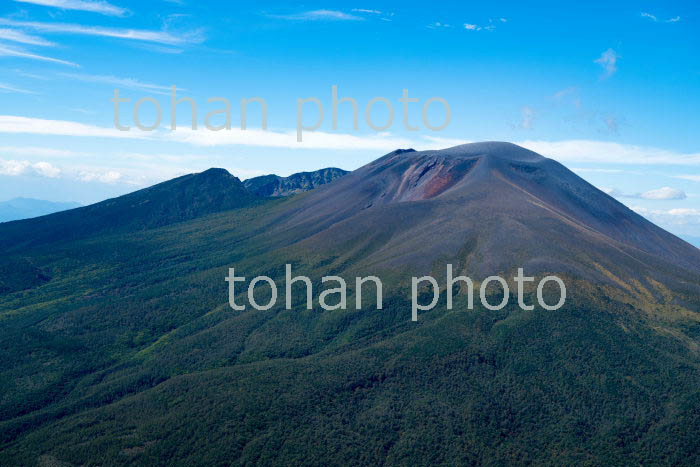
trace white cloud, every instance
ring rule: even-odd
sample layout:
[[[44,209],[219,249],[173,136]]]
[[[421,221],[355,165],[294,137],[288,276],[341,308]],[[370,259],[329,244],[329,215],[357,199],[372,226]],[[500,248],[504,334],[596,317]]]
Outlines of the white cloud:
[[[0,146],[0,154],[6,155],[9,154],[26,157],[44,157],[57,158],[72,157],[84,155],[70,150],[41,147],[24,146],[20,147],[10,146]]]
[[[605,173],[610,174],[625,173],[625,171],[618,169],[591,168],[572,168],[571,170],[578,173]]]
[[[382,11],[378,10],[368,9],[356,8],[351,10],[354,12],[371,14],[375,14],[379,15],[383,13]]]
[[[82,170],[77,173],[77,178],[81,181],[85,182],[89,182],[98,181],[104,183],[115,183],[121,181],[123,178],[123,174],[120,172],[115,170],[97,171],[86,171]]]
[[[434,22],[436,23],[431,23],[430,25],[426,26],[431,29],[446,28],[451,28],[451,25],[439,22]]]
[[[34,92],[3,83],[0,83],[0,92],[9,92],[13,93],[30,94],[35,94]]]
[[[325,132],[305,132],[303,143],[297,143],[295,130],[266,131],[253,129],[214,132],[203,128],[199,130],[181,128],[174,132],[167,131],[144,132],[134,129],[127,132],[108,127],[93,126],[71,121],[41,119],[0,114],[0,133],[7,133],[85,137],[97,137],[178,142],[207,147],[240,145],[247,146],[295,148],[302,149],[341,149],[380,150],[412,147],[418,150],[443,148],[468,143],[467,140],[430,136],[425,136],[419,139],[409,139],[385,133],[362,135]],[[700,166],[700,153],[682,153],[656,148],[601,141],[581,140],[549,141],[526,140],[514,143],[549,157],[565,163],[586,163],[632,165],[655,165]]]
[[[611,48],[602,53],[601,56],[594,62],[600,64],[604,68],[605,72],[603,76],[603,79],[607,78],[613,75],[617,72],[618,68],[617,64],[620,58],[619,54]]]
[[[251,129],[244,131],[237,129],[216,132],[206,129],[196,130],[181,128],[176,131],[162,131],[146,132],[135,129],[128,131],[121,131],[114,128],[99,127],[70,121],[58,120],[50,120],[13,116],[0,116],[0,133],[31,134],[82,137],[99,137],[129,139],[143,139],[185,143],[203,147],[230,146],[236,145],[266,147],[280,147],[298,149],[348,149],[371,150],[392,150],[397,148],[410,146],[414,141],[385,134],[377,134],[362,136],[348,134],[317,132],[306,132],[303,143],[296,142],[296,130],[284,131],[267,131]]]
[[[605,187],[599,187],[599,189],[610,196],[615,197],[620,197],[622,194],[619,190],[615,188]]]
[[[650,200],[682,200],[688,198],[685,192],[681,190],[669,187],[663,187],[658,189],[648,191],[643,193],[639,195],[640,198]]]
[[[700,175],[682,175],[680,176],[676,176],[673,178],[688,180],[696,182],[700,182]]]
[[[76,24],[17,21],[12,19],[0,18],[0,24],[14,27],[25,28],[37,31],[49,33],[59,33],[117,38],[124,39],[172,45],[176,45],[196,43],[201,43],[204,39],[202,32],[198,30],[185,33],[173,34],[169,32],[161,30],[146,30],[113,28],[97,26],[88,26]]]
[[[578,88],[574,86],[569,87],[558,91],[551,97],[556,100],[561,100],[571,95],[578,93]]]
[[[38,162],[34,163],[24,160],[10,160],[0,159],[0,175],[14,176],[27,175],[33,175],[51,178],[56,178],[61,174],[61,170],[47,162]]]
[[[43,6],[53,7],[68,10],[74,10],[92,12],[110,16],[125,16],[128,12],[128,10],[116,6],[104,1],[72,0],[14,0],[15,2],[28,3]]]
[[[167,140],[208,147],[237,145],[299,149],[333,149],[342,150],[346,149],[390,151],[397,148],[409,147],[414,141],[385,134],[378,134],[363,136],[347,134],[320,132],[308,132],[303,135],[303,143],[297,143],[296,138],[296,131],[267,131],[250,129],[245,131],[234,129],[230,131],[224,131],[192,130],[183,128],[171,133],[169,132],[160,136]]]
[[[124,174],[117,169],[97,167],[71,166],[60,168],[46,161],[33,162],[28,160],[10,160],[0,159],[0,176],[25,176],[49,178],[58,178],[86,182],[98,182],[110,184],[117,183],[125,183],[133,185],[144,185],[157,179],[154,175],[158,173],[158,170],[153,170],[151,174],[145,175],[141,169],[135,170],[132,179],[125,179]]]
[[[319,10],[314,10],[295,14],[285,15],[271,15],[272,17],[282,19],[308,21],[320,21],[324,20],[339,21],[360,21],[365,19],[362,17],[345,13],[341,11],[333,10],[321,9]]]
[[[137,79],[133,78],[124,78],[108,75],[92,75],[72,73],[59,73],[60,76],[74,80],[92,83],[99,83],[134,90],[151,92],[156,94],[171,95],[171,87],[141,82]],[[179,89],[177,90],[181,91],[184,89]]]
[[[0,56],[5,56],[22,58],[41,61],[60,64],[75,67],[79,67],[79,65],[68,61],[57,59],[50,57],[34,54],[18,47],[14,47],[0,44]]]
[[[660,20],[657,16],[650,13],[645,12],[641,12],[641,17],[648,19],[654,22],[660,22]],[[665,20],[662,22],[669,23],[676,23],[682,20],[680,16],[676,16]]]
[[[673,226],[700,226],[700,209],[688,208],[677,208],[666,210],[649,209],[641,206],[634,206],[631,209],[654,222],[664,225]]]
[[[496,29],[496,24],[503,23],[507,23],[508,20],[505,18],[490,18],[488,21],[488,25],[482,26],[478,24],[470,23],[466,23],[463,25],[464,29],[471,31],[479,31],[483,30],[492,31]]]
[[[16,116],[4,116],[0,115],[0,133],[46,135],[88,137],[103,137],[116,138],[143,139],[147,137],[147,133],[124,132],[120,131],[115,128],[107,128],[83,124],[77,122],[58,120],[50,120]]]
[[[532,130],[534,127],[536,116],[536,111],[530,107],[526,106],[521,109],[522,117],[521,121],[519,125],[519,128],[527,130]]]
[[[584,140],[568,140],[559,142],[545,141],[523,141],[515,143],[548,157],[553,158],[561,162],[576,162],[633,165],[665,165],[696,166],[700,165],[700,153],[680,153],[657,148],[631,145],[611,142]]]
[[[28,34],[18,30],[4,28],[0,28],[0,39],[8,41],[26,44],[30,45],[47,46],[54,46],[55,44],[40,37]]]

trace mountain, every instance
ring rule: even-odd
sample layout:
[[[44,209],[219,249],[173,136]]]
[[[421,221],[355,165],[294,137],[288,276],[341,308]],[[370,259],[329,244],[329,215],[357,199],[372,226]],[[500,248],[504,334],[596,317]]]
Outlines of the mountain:
[[[9,223],[3,226],[0,248],[9,247],[17,248],[45,243],[60,242],[82,238],[102,233],[132,231],[158,227],[198,217],[203,215],[250,205],[260,201],[259,197],[247,191],[240,180],[223,169],[210,169],[202,173],[186,175],[136,192],[88,206],[20,222]]]
[[[0,202],[0,223],[16,220],[26,219],[45,215],[74,208],[80,207],[80,203],[63,203],[27,198],[15,198],[7,201]]]
[[[700,435],[700,259],[697,249],[656,227],[553,161],[508,143],[481,143],[434,151],[397,150],[333,182],[294,196],[230,204],[227,210],[204,209],[177,223],[122,220],[120,227],[87,231],[80,218],[71,219],[81,235],[71,235],[69,219],[60,218],[66,237],[36,238],[36,220],[1,225],[0,302],[0,388],[0,465],[88,465],[373,464],[510,465],[699,465],[697,440]],[[567,284],[566,304],[558,311],[521,310],[513,296],[503,310],[468,309],[465,292],[454,290],[455,309],[447,310],[444,271],[446,262],[478,283],[491,273],[508,277],[520,266],[530,275],[558,274]],[[355,304],[353,276],[378,274],[384,285],[383,309],[364,301],[361,309],[324,311],[317,300],[322,276],[339,275],[348,279],[348,304]],[[245,304],[245,286],[257,275],[266,274],[280,284],[280,300],[268,311],[233,311],[228,305],[227,271],[231,267],[246,278],[238,298]],[[441,284],[437,306],[411,322],[410,276],[432,273]],[[233,192],[234,181],[214,185],[195,174],[166,190],[169,198],[204,192],[209,200]],[[315,293],[312,310],[306,310],[303,286],[292,289],[292,310],[284,309],[284,264],[311,278]],[[93,210],[90,215],[104,225],[113,206],[133,205],[121,198]],[[270,297],[269,289],[260,285],[253,296],[262,304]],[[536,304],[535,286],[525,289],[525,302]]]
[[[317,171],[296,173],[288,177],[282,177],[275,175],[268,175],[252,178],[244,181],[245,187],[251,192],[263,197],[276,197],[287,196],[311,190],[323,185],[331,182],[349,173],[344,170],[336,168],[326,168]]]
[[[374,265],[378,263],[410,268],[416,266],[426,269],[438,257],[468,263],[473,272],[483,275],[493,272],[509,272],[517,265],[538,272],[565,272],[595,279],[604,271],[611,271],[622,277],[642,280],[664,273],[686,275],[686,271],[700,274],[700,251],[650,222],[591,185],[557,162],[515,145],[504,143],[477,143],[436,151],[419,152],[407,150],[393,152],[339,180],[331,186],[319,188],[297,203],[293,212],[279,223],[280,235],[289,234],[313,251],[322,246],[356,245],[364,252],[352,261]],[[472,245],[468,257],[460,257],[467,245]],[[366,246],[370,239],[380,236],[382,240]]]
[[[123,196],[84,207],[33,219],[28,223],[12,223],[3,227],[0,248],[20,248],[32,245],[60,242],[105,233],[125,232],[159,227],[211,214],[265,202],[266,198],[281,197],[310,190],[318,186],[329,183],[348,172],[330,167],[314,172],[297,173],[285,178],[271,175],[248,180],[244,183],[224,169],[213,168],[198,174],[190,174]]]

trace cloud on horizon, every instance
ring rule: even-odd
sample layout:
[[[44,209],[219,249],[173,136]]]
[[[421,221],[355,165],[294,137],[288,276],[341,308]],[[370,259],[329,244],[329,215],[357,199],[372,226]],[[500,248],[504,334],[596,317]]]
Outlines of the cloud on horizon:
[[[327,132],[306,132],[303,143],[296,142],[296,130],[285,130],[267,131],[252,129],[244,131],[236,129],[228,131],[193,130],[189,128],[181,128],[174,132],[167,130],[145,132],[135,129],[131,131],[120,131],[115,128],[97,126],[71,121],[41,119],[9,115],[0,115],[0,133],[144,140],[184,143],[201,147],[246,146],[269,147],[296,149],[373,150],[393,150],[398,148],[435,149],[469,143],[465,140],[425,135],[420,139],[411,139],[387,133],[361,135]],[[572,163],[595,163],[599,164],[700,166],[700,153],[681,153],[657,148],[602,141],[582,140],[547,141],[535,140],[515,141],[519,145],[561,162]]]

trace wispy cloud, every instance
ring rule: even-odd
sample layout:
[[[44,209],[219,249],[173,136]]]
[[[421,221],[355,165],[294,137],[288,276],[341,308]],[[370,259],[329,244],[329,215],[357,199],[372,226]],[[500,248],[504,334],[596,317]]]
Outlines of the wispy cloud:
[[[413,147],[417,149],[433,149],[469,143],[465,140],[427,136],[417,139],[410,139],[384,133],[365,135],[346,134],[330,132],[310,132],[304,135],[304,143],[297,143],[295,130],[266,131],[251,129],[245,131],[237,130],[215,132],[203,129],[194,131],[183,127],[174,132],[168,131],[143,132],[136,130],[125,132],[114,128],[95,126],[66,120],[50,120],[0,114],[0,133],[7,133],[86,137],[99,137],[177,142],[209,147],[239,145],[244,146],[277,147],[304,149],[392,150],[403,147]],[[656,148],[601,141],[583,140],[548,141],[527,140],[515,143],[563,163],[595,163],[599,165],[645,165],[700,166],[700,153],[682,153]]]
[[[22,58],[41,61],[65,65],[75,67],[79,67],[79,65],[75,63],[41,55],[35,54],[18,47],[0,44],[0,56],[6,56]]]
[[[642,193],[630,194],[626,194],[615,188],[600,187],[600,189],[609,195],[618,198],[623,198],[658,201],[673,201],[684,200],[688,197],[684,191],[682,190],[670,187],[665,187],[647,191]]]
[[[47,33],[56,33],[108,37],[172,45],[193,44],[204,42],[204,37],[202,31],[198,30],[175,34],[161,30],[142,30],[132,29],[112,28],[97,26],[89,26],[77,24],[35,22],[21,21],[5,18],[0,18],[0,24],[15,27],[24,28]]]
[[[4,83],[0,83],[0,92],[9,92],[13,93],[30,94],[36,94],[32,91],[31,91],[10,85]]]
[[[506,23],[509,21],[505,18],[491,18],[488,20],[488,24],[484,25],[477,24],[473,23],[466,23],[463,25],[465,30],[474,31],[479,31],[483,30],[492,31],[496,29],[496,25],[500,23]]]
[[[516,143],[548,157],[553,158],[561,162],[574,163],[581,162],[603,164],[638,165],[665,165],[688,166],[700,166],[700,153],[680,153],[657,148],[632,145],[610,142],[586,140],[567,140],[558,142],[546,141],[523,141]]]
[[[658,189],[652,190],[639,194],[638,197],[642,199],[651,200],[682,200],[687,198],[686,193],[682,190],[670,187],[663,187]]]
[[[54,46],[55,44],[40,37],[24,33],[24,32],[16,30],[4,28],[0,28],[0,39],[8,41],[26,44],[30,45],[47,46]]]
[[[700,182],[700,175],[681,175],[679,176],[675,176],[674,178],[682,179],[696,182]]]
[[[361,21],[365,19],[359,16],[346,13],[341,11],[335,10],[319,9],[321,10],[315,10],[292,14],[284,15],[269,15],[275,18],[281,19],[303,21]]]
[[[555,93],[552,97],[554,100],[560,101],[572,95],[574,95],[578,93],[578,88],[574,86],[573,86],[566,88],[559,91]]]
[[[355,8],[351,10],[353,11],[352,12],[360,13],[373,14],[379,15],[383,14],[383,12],[379,10],[372,9]]]
[[[601,78],[606,79],[613,75],[619,70],[617,65],[620,58],[619,54],[611,48],[610,48],[601,54],[601,55],[595,62],[602,66],[604,70],[604,74]]]
[[[25,3],[58,8],[66,10],[74,10],[92,12],[110,16],[123,16],[128,15],[129,11],[111,4],[106,1],[72,0],[13,0],[16,2]]]
[[[647,12],[643,12],[639,15],[644,18],[645,18],[654,22],[675,23],[680,22],[682,17],[678,16],[673,17],[665,20],[661,20],[660,18],[653,14]]]
[[[688,208],[677,208],[665,210],[651,209],[640,206],[633,206],[632,209],[643,216],[658,224],[676,227],[681,226],[700,226],[700,209]]]
[[[614,134],[618,134],[620,125],[618,120],[616,117],[608,115],[608,116],[603,117],[603,121],[605,124],[609,132]]]
[[[570,169],[573,171],[579,173],[601,173],[612,174],[625,173],[625,171],[620,169],[616,169],[594,168],[575,168]]]
[[[663,187],[661,188],[647,191],[642,193],[626,194],[615,188],[600,188],[601,190],[614,197],[619,198],[639,199],[657,201],[673,201],[684,200],[688,197],[684,191],[682,190],[670,187]]]
[[[59,73],[58,75],[68,79],[91,83],[104,84],[121,88],[143,91],[164,95],[171,95],[171,87],[147,83],[145,83],[134,78],[123,78],[110,75],[94,75],[74,73]]]
[[[58,158],[73,157],[83,155],[85,155],[71,150],[29,146],[0,146],[0,154],[27,157],[43,157]]]
[[[534,129],[535,122],[537,113],[532,107],[526,106],[521,109],[521,120],[517,127],[518,128],[526,130],[530,130]]]
[[[11,116],[5,115],[0,117],[0,133],[44,135],[85,137],[97,137],[143,139],[147,136],[145,133],[138,134],[134,132],[124,132],[120,131],[115,128],[107,128],[70,121],[60,120],[51,120],[17,116]]]
[[[430,29],[451,28],[452,26],[449,24],[447,24],[439,22],[435,22],[430,24],[427,27]]]

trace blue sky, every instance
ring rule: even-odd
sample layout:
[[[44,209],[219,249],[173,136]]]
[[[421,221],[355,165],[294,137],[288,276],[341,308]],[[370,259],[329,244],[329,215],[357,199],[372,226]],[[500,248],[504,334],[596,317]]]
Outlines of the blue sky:
[[[700,5],[695,1],[591,1],[565,5],[555,1],[446,2],[427,5],[423,2],[247,2],[172,0],[167,1],[4,0],[0,8],[0,200],[21,196],[61,201],[94,202],[182,174],[220,166],[243,178],[273,172],[282,175],[329,166],[353,169],[397,147],[440,148],[469,141],[504,140],[519,143],[564,163],[585,178],[674,233],[700,237],[700,32]],[[232,101],[232,131],[170,131],[170,91],[172,85],[198,102],[200,126],[206,113],[221,108],[206,99],[221,96]],[[134,102],[145,97],[157,98],[165,114],[161,130],[120,132],[114,128],[113,93],[115,88],[132,101],[122,106],[123,124],[132,125]],[[316,133],[307,132],[302,143],[296,142],[297,98],[318,97],[325,106],[325,121]],[[421,106],[432,97],[446,98],[452,108],[452,123],[443,131],[430,131],[421,122]],[[365,106],[375,97],[388,98],[397,111],[393,127],[378,134],[365,123]],[[340,96],[356,98],[360,108],[360,131],[352,129],[352,108],[341,104],[338,129],[332,129],[331,85],[339,86]],[[268,104],[268,131],[260,130],[260,109],[251,103],[248,131],[238,130],[241,98],[263,97]],[[404,89],[421,102],[410,105],[410,120],[420,131],[406,131],[400,99]],[[431,106],[430,119],[438,124],[445,114],[438,104]],[[143,104],[142,121],[153,122],[152,104]],[[381,102],[372,116],[377,123],[387,121]],[[305,106],[305,120],[309,126],[316,116],[311,104]],[[181,127],[189,125],[186,105],[179,108]]]

